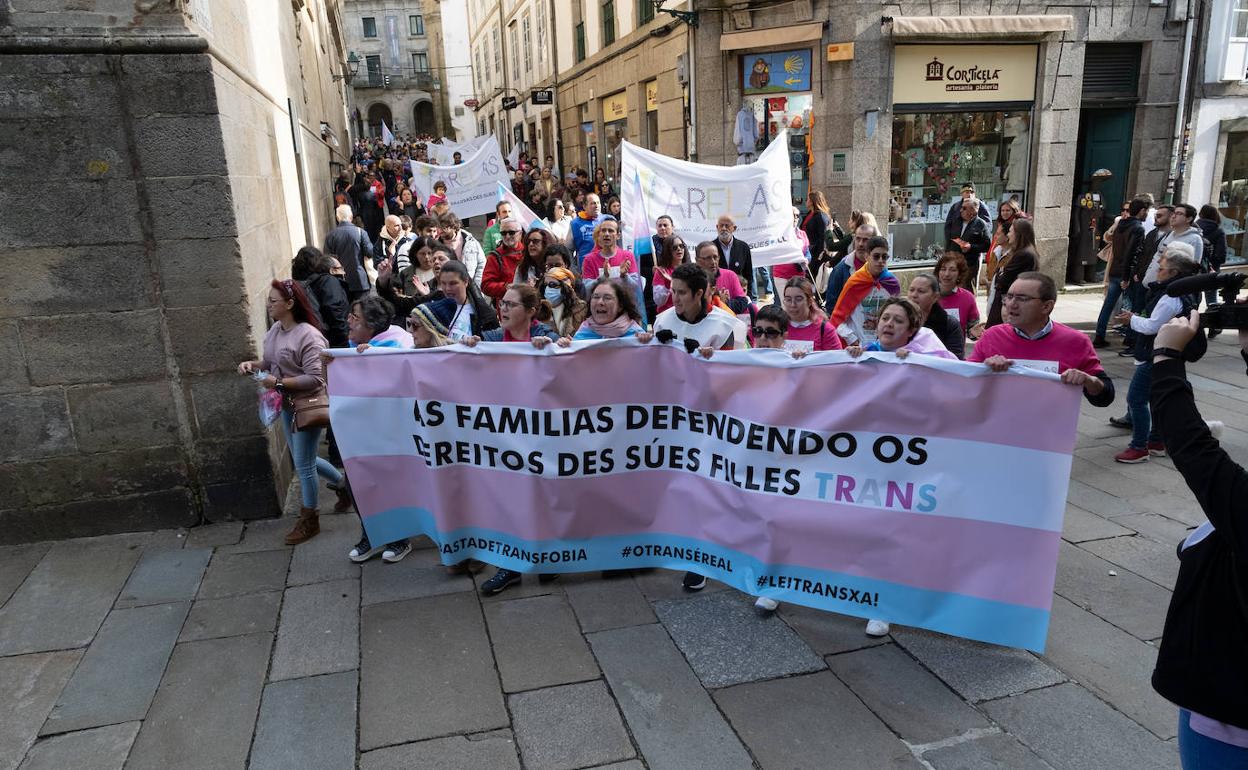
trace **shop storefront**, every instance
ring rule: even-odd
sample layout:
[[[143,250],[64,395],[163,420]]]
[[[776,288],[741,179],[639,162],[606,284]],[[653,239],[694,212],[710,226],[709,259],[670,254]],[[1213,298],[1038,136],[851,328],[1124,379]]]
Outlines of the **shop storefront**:
[[[603,146],[600,151],[600,162],[605,170],[607,178],[617,187],[620,174],[620,143],[628,138],[628,100],[626,90],[601,99],[601,107],[603,128],[602,135]]]
[[[736,146],[738,164],[750,162],[784,130],[788,130],[793,205],[804,205],[810,182],[810,151],[808,140],[811,125],[812,105],[811,79],[812,73],[812,49],[805,49],[763,52],[743,51],[738,58],[743,98],[733,125],[733,141]]]
[[[918,266],[934,262],[946,248],[944,225],[951,206],[960,200],[960,188],[969,181],[995,220],[1000,202],[1009,200],[1029,211],[1030,169],[1038,47],[1034,45],[896,45],[894,54],[892,140],[890,171],[889,232],[894,260],[898,266]]]

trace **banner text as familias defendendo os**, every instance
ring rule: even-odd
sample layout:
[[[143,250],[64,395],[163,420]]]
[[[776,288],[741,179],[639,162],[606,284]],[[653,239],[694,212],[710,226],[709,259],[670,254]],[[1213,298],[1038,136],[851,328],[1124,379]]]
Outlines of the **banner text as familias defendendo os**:
[[[579,344],[567,350],[503,343],[413,351],[343,352],[330,368],[331,418],[362,518],[373,543],[426,534],[436,543],[445,564],[471,557],[526,572],[579,572],[636,567],[691,568],[746,592],[862,617],[873,617],[1000,644],[1043,650],[1079,405],[1079,390],[1041,372],[990,374],[984,366],[912,356],[901,364],[890,354],[867,354],[856,362],[841,352],[813,354],[798,362],[782,351],[717,352],[709,362],[676,347],[622,340]]]

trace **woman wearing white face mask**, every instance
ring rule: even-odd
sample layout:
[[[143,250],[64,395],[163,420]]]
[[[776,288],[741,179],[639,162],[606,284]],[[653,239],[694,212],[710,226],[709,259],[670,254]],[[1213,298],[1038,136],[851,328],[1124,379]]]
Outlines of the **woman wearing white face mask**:
[[[577,332],[588,313],[587,303],[577,294],[575,274],[563,267],[556,267],[546,271],[543,295],[552,308],[552,317],[549,325],[563,338],[570,337]]]

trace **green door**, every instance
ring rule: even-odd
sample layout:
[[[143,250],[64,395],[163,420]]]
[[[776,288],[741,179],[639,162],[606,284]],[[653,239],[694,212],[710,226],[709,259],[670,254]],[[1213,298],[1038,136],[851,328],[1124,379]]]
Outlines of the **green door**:
[[[1134,108],[1091,109],[1084,107],[1082,111],[1079,136],[1079,176],[1075,186],[1076,199],[1086,191],[1092,172],[1105,167],[1114,175],[1102,185],[1101,190],[1105,199],[1105,209],[1111,218],[1116,217],[1127,194],[1125,187],[1130,163]]]

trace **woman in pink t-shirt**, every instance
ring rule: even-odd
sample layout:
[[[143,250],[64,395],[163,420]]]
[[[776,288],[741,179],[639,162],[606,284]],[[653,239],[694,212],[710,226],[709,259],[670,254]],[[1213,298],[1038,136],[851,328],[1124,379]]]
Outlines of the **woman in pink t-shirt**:
[[[597,225],[594,232],[595,249],[585,256],[582,265],[582,278],[587,282],[596,281],[602,274],[610,274],[610,278],[621,278],[629,274],[633,274],[630,280],[636,281],[639,274],[638,261],[632,252],[618,247],[619,223],[612,219],[606,219]]]
[[[790,278],[783,290],[782,307],[789,319],[789,327],[785,348],[791,350],[800,350],[811,352],[843,349],[839,337],[816,300],[813,284],[803,276]]]
[[[975,295],[961,286],[970,271],[964,256],[955,252],[947,252],[937,261],[936,274],[940,284],[940,292],[939,305],[950,315],[956,318],[964,336],[974,340],[982,333],[982,326],[979,322],[980,318]]]

